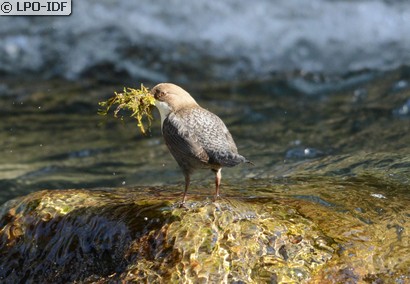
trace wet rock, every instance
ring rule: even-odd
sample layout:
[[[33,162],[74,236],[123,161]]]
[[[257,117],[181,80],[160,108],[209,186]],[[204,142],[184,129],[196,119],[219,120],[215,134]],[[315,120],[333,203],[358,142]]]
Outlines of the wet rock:
[[[408,99],[403,105],[393,110],[393,114],[395,117],[402,118],[410,118],[410,99]]]
[[[409,88],[409,82],[406,80],[399,80],[392,85],[391,90],[392,93],[399,92],[405,90]]]
[[[298,148],[293,148],[288,150],[285,155],[285,158],[288,159],[302,160],[303,159],[312,159],[324,156],[325,154],[324,152],[318,149],[306,147],[296,147]]]
[[[202,188],[190,190],[189,201],[186,208],[178,208],[181,188],[162,187],[84,190],[41,191],[9,201],[0,208],[0,283],[56,283],[79,282],[108,283],[127,282],[160,283],[204,282],[213,283],[363,283],[406,283],[410,280],[409,267],[408,231],[409,207],[408,186],[400,186],[392,181],[367,175],[343,180],[323,177],[315,179],[310,174],[296,178],[287,178],[268,187],[265,181],[254,181],[248,187],[224,185],[224,197],[216,203],[209,203]],[[384,198],[376,197],[383,193]]]
[[[215,203],[191,201],[186,208],[177,208],[175,201],[159,191],[144,189],[113,190],[78,190],[42,191],[9,201],[0,208],[0,281],[10,283],[26,282],[43,283],[62,283],[79,281],[105,283],[112,281],[131,281],[155,283],[185,282],[234,283],[259,283],[273,281],[286,281],[297,282],[309,279],[314,272],[319,270],[332,256],[334,250],[314,223],[286,206],[261,199],[250,203],[243,200],[225,200]]]

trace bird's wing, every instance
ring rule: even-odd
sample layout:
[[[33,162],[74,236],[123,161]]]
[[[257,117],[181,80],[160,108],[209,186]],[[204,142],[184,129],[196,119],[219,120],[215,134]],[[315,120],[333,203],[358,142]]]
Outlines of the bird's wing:
[[[221,119],[214,114],[200,107],[188,109],[177,114],[186,126],[186,130],[190,135],[191,137],[195,137],[195,140],[209,158],[207,163],[225,166],[234,166],[245,160],[242,156],[239,155],[234,141],[229,131]]]

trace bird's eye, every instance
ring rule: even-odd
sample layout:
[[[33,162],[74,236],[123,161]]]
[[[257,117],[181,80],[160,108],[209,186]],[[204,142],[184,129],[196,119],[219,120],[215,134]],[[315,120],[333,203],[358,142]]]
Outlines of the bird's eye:
[[[165,92],[158,90],[157,89],[154,96],[156,99],[160,99],[163,98],[166,94]]]

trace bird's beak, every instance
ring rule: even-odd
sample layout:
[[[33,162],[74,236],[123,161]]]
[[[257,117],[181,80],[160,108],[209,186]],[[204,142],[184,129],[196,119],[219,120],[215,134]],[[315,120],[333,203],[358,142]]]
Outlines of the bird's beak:
[[[155,93],[151,92],[153,91],[151,89],[150,93],[155,99],[157,102],[157,96],[156,98]]]

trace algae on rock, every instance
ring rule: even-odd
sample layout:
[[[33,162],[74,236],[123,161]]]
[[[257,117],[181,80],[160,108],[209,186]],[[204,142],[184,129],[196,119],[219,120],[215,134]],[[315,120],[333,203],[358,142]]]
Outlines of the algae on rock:
[[[95,281],[105,283],[112,280],[131,281],[144,281],[152,283],[211,282],[230,282],[259,283],[269,281],[287,281],[300,282],[308,279],[333,256],[332,244],[320,245],[326,238],[311,221],[301,216],[293,209],[282,204],[253,200],[252,204],[242,200],[222,200],[217,203],[190,203],[188,209],[175,207],[166,195],[157,192],[154,196],[148,189],[139,188],[134,190],[77,190],[43,191],[10,201],[1,207],[0,220],[2,227],[0,232],[1,280],[18,282],[24,279],[36,282]]]

